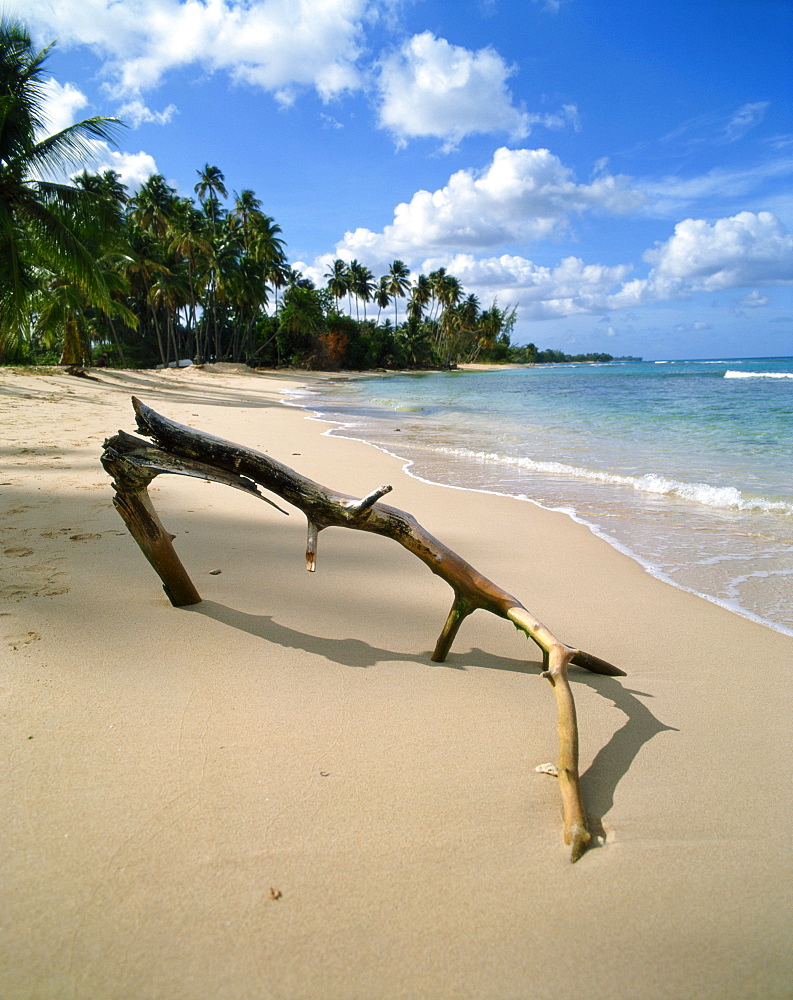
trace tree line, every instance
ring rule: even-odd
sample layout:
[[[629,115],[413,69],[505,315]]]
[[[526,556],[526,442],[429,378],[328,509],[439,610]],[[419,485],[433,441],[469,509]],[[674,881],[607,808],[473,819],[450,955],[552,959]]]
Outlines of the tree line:
[[[288,264],[282,230],[251,189],[229,192],[222,169],[209,163],[199,170],[192,198],[181,195],[156,173],[131,194],[115,171],[72,173],[72,184],[51,179],[90,160],[96,140],[113,141],[122,122],[99,116],[44,137],[44,65],[51,46],[36,53],[24,25],[5,18],[0,21],[0,361],[83,365],[100,361],[135,367],[176,364],[181,360],[245,362],[261,366],[286,365],[321,368],[450,367],[462,361],[546,360],[533,345],[518,349],[511,344],[516,309],[502,309],[495,300],[487,309],[443,268],[413,277],[404,262],[396,259],[379,278],[358,261],[334,260],[320,287]]]

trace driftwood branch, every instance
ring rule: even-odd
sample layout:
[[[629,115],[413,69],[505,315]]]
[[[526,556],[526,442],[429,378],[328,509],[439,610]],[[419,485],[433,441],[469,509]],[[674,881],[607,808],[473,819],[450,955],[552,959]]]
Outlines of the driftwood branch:
[[[197,603],[201,600],[151,504],[146,488],[157,475],[167,473],[192,476],[232,486],[278,507],[260,491],[260,486],[300,510],[308,518],[307,570],[315,571],[319,533],[327,526],[341,526],[383,535],[404,546],[453,588],[454,602],[431,659],[439,663],[445,659],[463,620],[477,608],[509,620],[543,650],[543,675],[552,685],[557,702],[559,749],[558,776],[564,811],[564,838],[571,847],[571,860],[577,860],[590,842],[578,773],[578,731],[575,706],[567,674],[570,664],[615,677],[625,672],[588,652],[563,644],[514,597],[493,583],[427,531],[408,513],[378,502],[392,487],[382,486],[361,499],[338,493],[308,479],[266,455],[171,421],[133,397],[138,430],[155,443],[121,432],[106,441],[102,461],[116,488],[114,503],[142,551],[160,577],[169,600],[177,607]]]

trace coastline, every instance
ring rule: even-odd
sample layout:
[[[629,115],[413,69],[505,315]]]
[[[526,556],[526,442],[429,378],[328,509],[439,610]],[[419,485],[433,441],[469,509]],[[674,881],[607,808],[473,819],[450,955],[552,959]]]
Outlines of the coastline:
[[[447,393],[443,378],[421,380],[414,392],[376,386],[379,373],[374,373],[371,391],[358,389],[324,392],[322,382],[292,392],[293,402],[329,425],[328,435],[367,443],[402,461],[407,474],[439,486],[510,496],[552,511],[560,511],[579,522],[658,579],[792,638],[793,626],[788,602],[775,605],[770,590],[763,595],[768,600],[742,601],[738,587],[753,577],[782,578],[789,560],[784,558],[786,530],[780,523],[755,524],[747,531],[768,540],[764,550],[753,553],[748,542],[743,549],[729,547],[740,540],[743,529],[715,534],[701,514],[718,508],[774,509],[774,501],[742,494],[740,489],[722,482],[715,486],[688,475],[646,465],[629,474],[627,465],[615,475],[608,467],[574,459],[558,461],[545,455],[535,462],[533,451],[500,450],[497,438],[465,423],[467,403],[461,403],[459,423],[449,418],[459,407],[453,391]],[[661,492],[695,503],[684,523],[666,525],[663,545],[653,545],[654,522],[635,498],[653,497]],[[606,516],[600,498],[579,488],[590,480],[620,485],[623,496],[611,495]],[[686,557],[690,545],[709,538],[686,573]],[[670,539],[669,528],[681,531],[673,556],[661,551]],[[736,567],[734,573],[698,571],[709,563]],[[481,405],[484,381],[474,380],[469,390]],[[566,488],[547,481],[552,475],[567,476]],[[644,518],[645,537],[636,537],[636,519]],[[774,541],[781,559],[773,566],[769,562]],[[502,419],[501,432],[507,439],[515,427],[506,427]],[[523,465],[532,475],[520,479]],[[780,597],[785,595],[784,583],[777,586]],[[491,366],[481,366],[486,373],[497,371]],[[768,570],[751,562],[755,556]],[[435,409],[445,422],[436,419]]]
[[[435,486],[402,474],[402,462],[369,445],[325,434],[317,421],[282,403],[281,389],[316,381],[320,373],[92,370],[99,383],[62,375],[28,378],[0,369],[4,448],[2,632],[4,754],[3,995],[9,997],[154,997],[459,998],[590,995],[607,998],[784,997],[793,971],[787,915],[789,722],[793,640],[658,580],[565,515],[501,496]],[[358,532],[323,532],[316,575],[303,570],[304,524],[220,486],[174,477],[157,479],[151,493],[205,602],[192,609],[173,609],[112,507],[110,481],[97,461],[102,440],[120,428],[133,431],[131,393],[175,419],[262,450],[332,488],[360,495],[391,481],[393,502],[519,599],[560,636],[627,669],[624,680],[571,673],[579,712],[584,793],[606,841],[571,867],[564,847],[555,782],[533,768],[556,755],[555,710],[536,652],[507,623],[477,615],[465,623],[447,665],[430,664],[429,652],[448,611],[449,590],[396,545]]]

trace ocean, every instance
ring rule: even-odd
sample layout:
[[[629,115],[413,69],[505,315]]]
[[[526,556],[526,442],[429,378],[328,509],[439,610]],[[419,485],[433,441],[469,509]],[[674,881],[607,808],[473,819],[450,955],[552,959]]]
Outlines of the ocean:
[[[409,473],[432,483],[514,496],[569,515],[642,564],[653,575],[793,636],[793,358],[540,365],[518,369],[372,376],[314,384],[294,394],[291,401],[333,424],[329,434],[366,441],[406,461]]]

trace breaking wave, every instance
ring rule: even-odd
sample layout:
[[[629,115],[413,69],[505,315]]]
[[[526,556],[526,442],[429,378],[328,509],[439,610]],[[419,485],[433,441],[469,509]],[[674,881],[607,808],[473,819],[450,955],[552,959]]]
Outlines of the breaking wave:
[[[782,379],[793,379],[793,373],[787,372],[755,372],[749,371],[745,372],[732,370],[727,370],[724,374],[724,378],[734,379],[745,378],[759,378]]]
[[[543,462],[524,457],[513,457],[495,453],[453,448],[437,448],[438,452],[481,462],[519,468],[532,472],[555,476],[572,477],[610,484],[626,486],[640,492],[651,494],[675,496],[688,501],[715,508],[749,511],[756,510],[793,515],[793,504],[759,497],[745,497],[736,487],[719,487],[703,483],[690,483],[655,474],[646,474],[638,477],[601,472],[558,462]]]

